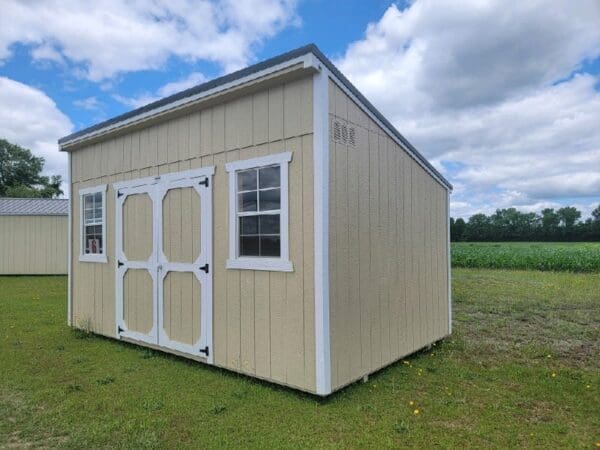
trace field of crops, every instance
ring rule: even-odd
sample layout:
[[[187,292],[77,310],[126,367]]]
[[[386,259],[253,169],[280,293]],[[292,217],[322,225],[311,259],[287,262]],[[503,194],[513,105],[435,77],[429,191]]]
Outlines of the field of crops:
[[[539,242],[533,243],[529,242],[523,243],[481,243],[461,242],[452,244],[452,267],[538,270],[545,271],[600,272],[600,243],[553,243]]]

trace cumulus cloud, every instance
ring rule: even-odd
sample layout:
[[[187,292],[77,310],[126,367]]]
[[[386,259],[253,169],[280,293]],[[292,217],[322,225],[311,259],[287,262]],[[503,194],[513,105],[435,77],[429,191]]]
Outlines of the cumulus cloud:
[[[160,0],[151,1],[103,0],[91,2],[82,2],[78,0],[35,0],[24,2],[17,0],[3,0],[0,18],[0,60],[11,57],[11,44],[19,43],[31,46],[33,59],[67,60],[76,65],[80,75],[97,82],[123,72],[161,68],[170,56],[175,56],[191,62],[201,59],[212,61],[222,66],[225,71],[231,71],[247,64],[253,53],[254,46],[275,34],[284,27],[298,22],[295,0],[254,0],[244,1],[180,0],[176,1]]]
[[[137,108],[148,104],[160,99],[174,94],[202,83],[206,81],[206,77],[200,72],[193,72],[185,78],[172,82],[168,83],[161,87],[154,93],[150,93],[146,92],[140,95],[133,97],[129,97],[118,95],[113,96],[116,100],[132,108]]]
[[[67,175],[67,156],[58,152],[57,139],[69,133],[73,130],[73,123],[57,107],[53,100],[41,91],[32,87],[5,77],[0,77],[0,137],[29,149],[37,156],[44,156],[46,163],[44,169],[44,174],[61,174],[66,181]]]
[[[600,94],[597,88],[600,77],[582,72],[583,63],[600,57],[600,4],[595,0],[545,2],[540,0],[527,2],[428,0],[417,0],[403,10],[392,4],[378,22],[369,25],[363,38],[351,44],[337,62],[342,71],[386,114],[404,135],[462,188],[453,195],[453,213],[464,216],[476,211],[512,206],[526,208],[544,204],[560,204],[561,199],[580,198],[585,209],[600,196]]]

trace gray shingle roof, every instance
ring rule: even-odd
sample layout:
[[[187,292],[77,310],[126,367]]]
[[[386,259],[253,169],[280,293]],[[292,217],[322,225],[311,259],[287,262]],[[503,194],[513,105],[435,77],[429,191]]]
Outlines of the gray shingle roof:
[[[0,216],[7,215],[68,215],[69,205],[69,199],[52,199],[30,198],[0,198]]]

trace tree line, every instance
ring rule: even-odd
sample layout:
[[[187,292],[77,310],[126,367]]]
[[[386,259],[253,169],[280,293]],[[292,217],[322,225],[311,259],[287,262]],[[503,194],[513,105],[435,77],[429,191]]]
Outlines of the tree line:
[[[450,218],[451,241],[600,241],[600,204],[593,211],[591,217],[581,221],[581,213],[576,207],[566,206],[558,209],[550,208],[543,209],[540,213],[531,212],[527,213],[519,211],[515,208],[499,209],[493,214],[489,215],[479,213],[472,216],[466,221],[461,218]]]
[[[56,198],[63,194],[61,187],[62,179],[60,175],[45,176],[41,174],[45,162],[44,158],[35,156],[27,149],[12,143],[4,139],[0,139],[0,197],[27,198]]]

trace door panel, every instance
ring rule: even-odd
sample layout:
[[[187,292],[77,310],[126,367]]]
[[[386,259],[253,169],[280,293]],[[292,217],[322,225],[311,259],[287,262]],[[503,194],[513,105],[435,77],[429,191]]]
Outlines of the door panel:
[[[125,256],[130,261],[145,261],[149,259],[152,254],[154,246],[153,227],[153,203],[149,193],[142,193],[127,196],[123,204],[123,243]]]
[[[163,213],[162,246],[165,257],[169,262],[193,263],[198,259],[200,252],[201,229],[200,224],[200,197],[193,187],[189,187],[168,190],[163,201]]]
[[[130,269],[125,272],[123,283],[123,308],[124,320],[127,330],[143,334],[150,334],[154,324],[153,310],[154,298],[153,285],[154,281],[146,269]]]
[[[195,344],[200,338],[201,316],[201,289],[200,284],[194,274],[190,272],[169,272],[165,277],[163,287],[163,324],[164,330],[170,340],[189,345]]]

